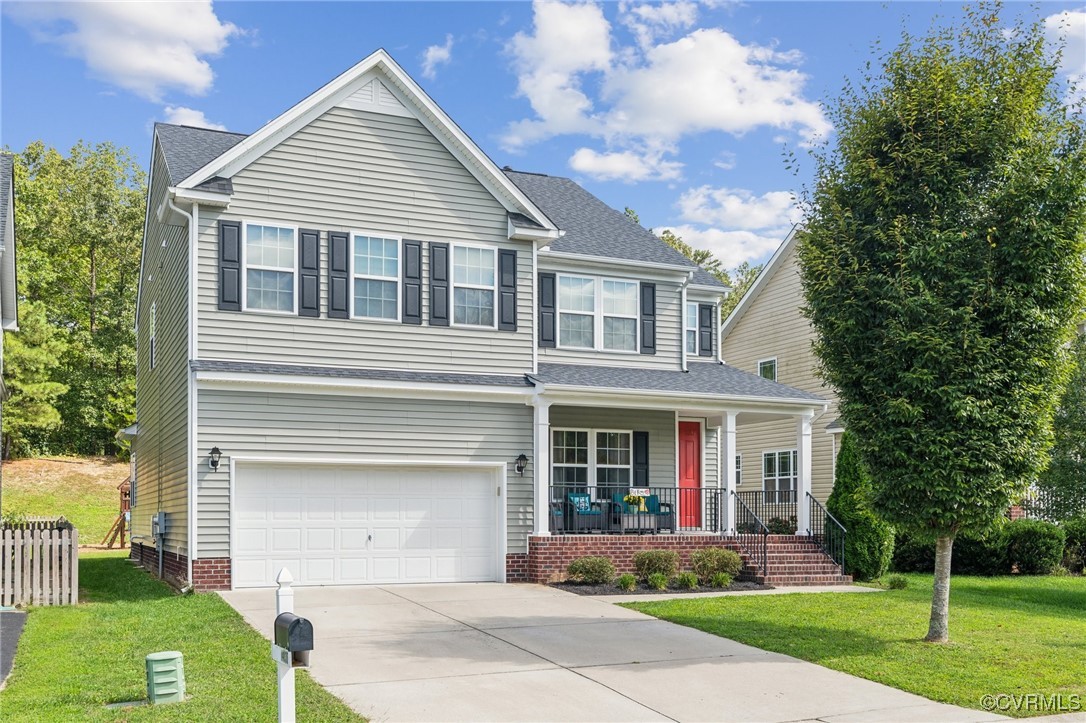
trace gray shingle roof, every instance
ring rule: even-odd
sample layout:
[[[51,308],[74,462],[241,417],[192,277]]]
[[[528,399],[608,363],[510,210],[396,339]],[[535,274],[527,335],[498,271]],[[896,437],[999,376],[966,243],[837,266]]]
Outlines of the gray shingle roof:
[[[155,130],[159,144],[165,158],[171,185],[176,185],[195,172],[245,139],[247,135],[209,129],[161,123],[156,123]]]
[[[554,251],[654,263],[681,265],[696,268],[694,283],[723,288],[722,284],[709,273],[698,267],[658,238],[655,234],[629,219],[625,214],[610,207],[571,179],[504,169],[505,174],[566,234],[549,245]]]
[[[11,202],[11,195],[13,179],[13,165],[14,157],[10,154],[4,153],[0,153],[0,243],[2,243],[6,229],[6,225],[9,205]]]
[[[824,401],[820,397],[801,390],[777,383],[727,365],[713,362],[694,362],[689,364],[689,371],[594,366],[540,363],[538,374],[532,376],[548,386],[591,387],[605,389],[646,390],[721,397],[753,397],[785,400]]]
[[[195,360],[190,363],[193,371],[225,372],[307,376],[347,379],[362,379],[419,383],[434,383],[497,386],[513,386],[528,387],[532,386],[525,375],[483,375],[437,372],[421,372],[401,370],[385,370],[333,367],[322,367],[246,362]]]

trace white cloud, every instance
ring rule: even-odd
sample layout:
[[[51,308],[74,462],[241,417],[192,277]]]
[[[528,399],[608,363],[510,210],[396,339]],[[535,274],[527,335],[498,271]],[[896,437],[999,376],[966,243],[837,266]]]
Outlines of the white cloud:
[[[448,64],[451,60],[451,53],[453,45],[453,38],[451,34],[447,34],[444,45],[432,45],[426,48],[423,53],[422,66],[422,75],[430,80],[436,78],[436,70],[438,65]]]
[[[714,166],[723,170],[730,170],[735,168],[737,164],[737,157],[735,153],[728,151],[723,151],[718,154],[717,158],[713,163]]]
[[[1045,33],[1050,42],[1057,43],[1062,40],[1064,44],[1060,70],[1070,81],[1078,85],[1077,93],[1078,97],[1086,97],[1086,8],[1076,10],[1064,11],[1045,18]]]
[[[30,30],[37,40],[57,45],[67,54],[84,61],[91,75],[159,103],[167,90],[178,90],[190,95],[202,95],[212,87],[214,74],[206,58],[219,56],[232,37],[243,32],[233,24],[218,19],[209,0],[198,0],[190,2],[30,2],[5,4],[5,12]]]
[[[164,118],[165,122],[178,125],[184,125],[217,130],[227,130],[224,125],[210,121],[202,111],[186,107],[166,106],[163,110]]]
[[[697,20],[698,12],[697,4],[688,0],[679,0],[668,2],[633,4],[621,2],[618,10],[623,23],[633,34],[642,48],[650,47],[658,37],[670,35],[676,31],[692,27]]]
[[[633,182],[651,180],[673,180],[681,177],[683,164],[679,162],[664,160],[662,152],[652,151],[639,154],[633,151],[611,152],[600,153],[588,148],[579,148],[568,161],[572,169],[599,181],[620,180],[626,182]]]
[[[713,228],[704,229],[689,225],[679,225],[666,227],[693,247],[708,250],[721,260],[725,268],[734,268],[745,261],[752,262],[761,261],[771,254],[783,241],[791,227],[768,229],[760,233],[743,230],[725,230]]]

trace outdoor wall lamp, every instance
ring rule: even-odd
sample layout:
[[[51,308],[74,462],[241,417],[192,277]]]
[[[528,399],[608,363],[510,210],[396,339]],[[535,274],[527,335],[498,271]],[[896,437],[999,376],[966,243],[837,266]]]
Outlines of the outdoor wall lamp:
[[[528,458],[525,454],[521,453],[515,460],[515,470],[519,475],[523,475],[528,462]]]
[[[221,457],[221,450],[216,446],[210,450],[208,463],[211,470],[216,471],[218,469]]]

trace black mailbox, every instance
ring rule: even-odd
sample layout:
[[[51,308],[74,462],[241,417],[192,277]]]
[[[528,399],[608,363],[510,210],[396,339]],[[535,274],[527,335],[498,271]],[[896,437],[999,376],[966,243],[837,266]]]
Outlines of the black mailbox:
[[[274,634],[273,639],[276,646],[291,652],[307,652],[313,650],[313,628],[309,620],[298,616],[292,613],[282,613],[275,618],[274,625]]]

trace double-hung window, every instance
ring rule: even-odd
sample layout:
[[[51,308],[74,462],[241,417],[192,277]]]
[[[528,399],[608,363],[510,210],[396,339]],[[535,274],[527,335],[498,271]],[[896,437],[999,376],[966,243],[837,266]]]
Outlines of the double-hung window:
[[[796,501],[796,493],[798,478],[798,450],[763,452],[763,495],[766,502],[771,503],[783,503]]]
[[[361,318],[395,320],[399,318],[400,238],[358,234],[353,234],[353,316]]]
[[[758,372],[759,376],[772,381],[777,381],[777,360],[776,357],[758,361]]]
[[[296,270],[297,259],[295,233],[294,228],[251,223],[245,223],[244,259],[245,263],[245,309],[287,313],[296,313]]]
[[[589,430],[554,430],[552,434],[552,463],[554,484],[566,488],[568,492],[580,492],[587,489],[589,468]]]
[[[453,245],[453,324],[460,325],[495,327],[496,267],[497,255],[495,249]]]
[[[742,486],[742,455],[740,454],[735,456],[735,472],[736,486]]]
[[[638,282],[585,276],[558,275],[558,343],[560,347],[611,351],[636,352],[638,347]]]
[[[684,338],[685,348],[687,355],[698,355],[699,316],[699,305],[696,303],[687,303],[685,311]]]
[[[610,500],[616,492],[625,494],[632,481],[632,431],[556,429],[552,431],[553,483],[563,488],[559,493],[587,491],[594,487],[594,498]]]

